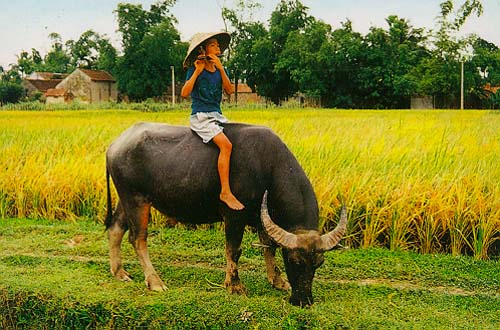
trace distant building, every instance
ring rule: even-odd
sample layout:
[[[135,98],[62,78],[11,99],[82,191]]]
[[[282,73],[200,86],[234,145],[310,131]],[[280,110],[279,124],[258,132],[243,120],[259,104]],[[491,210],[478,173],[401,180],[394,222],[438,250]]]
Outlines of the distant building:
[[[61,88],[62,89],[51,88],[50,90],[49,88],[45,94],[46,104],[53,103],[63,103],[69,99],[68,95],[65,91],[65,90]]]
[[[73,100],[77,100],[81,102],[88,103],[111,101],[117,102],[117,91],[116,80],[107,71],[82,69],[78,68],[70,74],[66,74],[46,72],[34,72],[23,80],[23,85],[26,91],[28,97],[34,96],[37,92],[43,95],[42,99],[49,103],[56,103],[69,102]]]
[[[117,102],[117,87],[116,80],[107,71],[82,69],[78,68],[61,81],[56,87],[58,89],[63,89],[66,95],[65,99],[66,101],[77,100],[81,102],[88,103],[111,101]]]
[[[496,94],[499,89],[500,91],[500,86],[491,86],[491,84],[489,83],[487,83],[484,88],[487,91],[493,93],[491,94]]]
[[[32,72],[27,78],[27,79],[34,80],[61,80],[67,77],[69,75],[65,73],[41,72]]]
[[[40,93],[43,95],[50,89],[56,88],[56,87],[63,79],[32,79],[28,78],[23,80],[22,84],[28,97],[33,97],[36,93]]]
[[[411,97],[411,109],[434,109],[434,100],[432,96],[415,96]]]
[[[258,96],[258,94],[253,92],[252,90],[247,84],[243,83],[238,83],[237,88],[237,95],[236,97],[236,92],[229,96],[229,102],[236,102],[236,100],[238,104],[261,103],[264,103],[265,101],[262,97]],[[237,96],[237,101],[236,99]]]

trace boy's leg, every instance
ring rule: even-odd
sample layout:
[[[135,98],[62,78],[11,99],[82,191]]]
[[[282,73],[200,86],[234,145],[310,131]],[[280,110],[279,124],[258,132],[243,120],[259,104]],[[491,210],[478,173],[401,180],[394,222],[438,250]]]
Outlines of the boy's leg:
[[[232,150],[232,145],[231,143],[225,134],[221,132],[213,138],[213,142],[217,145],[220,150],[218,161],[218,170],[221,183],[221,188],[220,199],[228,205],[232,209],[237,210],[241,210],[245,207],[232,193],[230,187],[229,180],[230,158]]]

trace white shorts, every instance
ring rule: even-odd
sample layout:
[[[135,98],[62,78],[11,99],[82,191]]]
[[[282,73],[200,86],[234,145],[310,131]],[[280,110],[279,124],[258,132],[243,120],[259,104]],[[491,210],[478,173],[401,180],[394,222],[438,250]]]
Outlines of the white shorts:
[[[212,138],[219,134],[223,131],[223,127],[221,124],[229,122],[228,119],[218,112],[211,112],[207,113],[203,112],[199,112],[195,114],[190,116],[190,128],[199,135],[202,139],[204,143],[211,142]]]

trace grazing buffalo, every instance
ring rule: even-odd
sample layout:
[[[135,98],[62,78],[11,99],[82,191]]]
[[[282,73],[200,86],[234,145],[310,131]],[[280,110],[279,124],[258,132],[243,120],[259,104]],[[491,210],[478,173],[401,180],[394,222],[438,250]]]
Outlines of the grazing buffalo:
[[[224,284],[231,293],[246,293],[245,286],[240,282],[237,265],[241,252],[240,247],[245,226],[249,225],[257,229],[263,248],[268,280],[274,287],[285,290],[292,288],[290,303],[294,305],[309,305],[313,303],[312,284],[315,271],[324,261],[323,253],[334,248],[339,242],[346,230],[347,221],[344,207],[338,226],[332,231],[321,236],[318,230],[318,205],[312,186],[298,162],[279,137],[268,128],[234,123],[225,125],[224,131],[233,145],[230,176],[231,186],[235,195],[246,207],[240,211],[231,210],[219,200],[220,184],[217,168],[218,148],[212,144],[205,144],[188,128],[156,123],[138,123],[127,130],[110,145],[106,155],[108,212],[105,224],[108,230],[111,272],[118,280],[130,281],[130,275],[123,269],[120,252],[123,234],[129,229],[129,240],[135,249],[143,269],[147,286],[152,290],[164,290],[165,286],[152,265],[147,250],[147,228],[151,206],[168,216],[190,224],[212,223],[224,220],[225,226],[227,271]],[[288,281],[283,279],[275,261],[275,252],[278,245],[282,247],[284,263]],[[115,212],[112,214],[109,175],[113,181],[119,197]]]

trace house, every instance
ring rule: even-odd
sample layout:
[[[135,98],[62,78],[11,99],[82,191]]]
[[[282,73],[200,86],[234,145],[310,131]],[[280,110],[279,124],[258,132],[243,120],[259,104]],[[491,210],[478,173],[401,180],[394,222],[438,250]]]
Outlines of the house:
[[[32,72],[27,78],[27,79],[36,80],[62,80],[68,76],[68,74],[63,73],[43,72]]]
[[[47,72],[33,72],[23,80],[22,84],[25,90],[25,94],[29,97],[35,97],[39,94],[37,98],[40,96],[45,96],[47,90],[55,88],[62,80],[68,76],[68,74],[57,73]]]
[[[70,74],[66,74],[46,72],[34,72],[23,80],[23,85],[26,91],[26,96],[33,96],[37,93],[41,93],[45,98],[47,103],[57,103],[68,102],[74,99],[81,102],[90,103],[105,101],[117,101],[117,88],[115,79],[109,73],[105,71],[82,69],[77,69]]]
[[[28,78],[23,80],[22,84],[28,97],[31,97],[38,93],[42,94],[44,95],[47,91],[47,90],[55,88],[63,79],[32,79]]]
[[[108,72],[99,70],[91,70],[78,68],[70,74],[58,84],[57,83],[56,89],[62,89],[65,91],[66,101],[77,100],[81,102],[88,103],[111,101],[117,102],[117,87],[116,80]]]
[[[487,83],[484,88],[487,91],[493,93],[491,94],[495,94],[499,91],[497,90],[500,90],[500,86],[491,86],[491,84],[489,83]]]
[[[265,102],[265,100],[252,91],[252,90],[247,84],[243,83],[238,83],[237,88],[237,95],[236,97],[236,92],[229,97],[229,102],[236,102],[239,104],[257,103],[261,103]]]
[[[50,90],[49,88],[45,94],[46,102],[48,104],[59,103],[63,103],[68,100],[68,93],[67,95],[64,89],[51,88]]]

